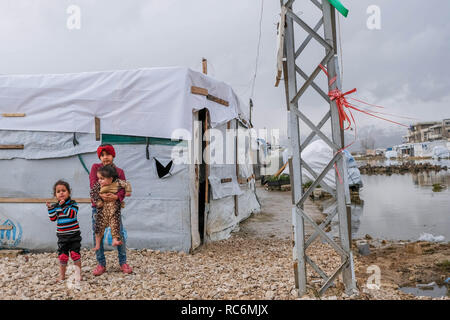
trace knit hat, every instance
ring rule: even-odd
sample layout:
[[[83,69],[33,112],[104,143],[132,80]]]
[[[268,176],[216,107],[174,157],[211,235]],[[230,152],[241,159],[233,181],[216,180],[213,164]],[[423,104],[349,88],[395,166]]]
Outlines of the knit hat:
[[[107,151],[106,152],[114,157],[115,157],[115,150],[113,146],[111,145],[102,145],[98,147],[97,152],[98,157],[99,159],[103,151]]]

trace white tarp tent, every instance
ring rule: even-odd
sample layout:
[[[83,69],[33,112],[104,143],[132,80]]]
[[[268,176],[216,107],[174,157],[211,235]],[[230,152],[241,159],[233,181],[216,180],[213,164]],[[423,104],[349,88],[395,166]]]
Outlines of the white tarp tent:
[[[236,129],[241,121],[246,121],[241,102],[227,84],[186,68],[156,68],[151,69],[127,70],[70,74],[0,76],[0,145],[22,144],[24,149],[0,149],[0,225],[10,225],[12,230],[0,230],[0,247],[15,247],[47,250],[56,248],[56,226],[48,219],[45,203],[15,202],[7,199],[25,198],[42,199],[51,197],[53,182],[62,178],[69,182],[73,190],[73,198],[89,198],[89,181],[87,169],[99,161],[95,152],[100,142],[108,142],[114,145],[117,155],[114,162],[123,169],[133,188],[133,196],[125,199],[126,205],[122,212],[128,247],[188,251],[199,245],[199,214],[194,202],[199,200],[196,187],[196,165],[188,163],[174,164],[169,175],[159,178],[154,161],[159,161],[164,165],[173,159],[174,147],[186,154],[195,142],[170,140],[173,131],[180,128],[192,133],[195,111],[207,108],[211,127],[221,129],[230,124]],[[210,171],[212,194],[205,227],[207,240],[217,240],[227,238],[241,221],[260,209],[255,192],[253,179],[239,184],[239,178],[248,178],[253,174],[252,165],[239,165],[239,175],[234,164],[220,165],[210,164]],[[91,208],[89,203],[80,203],[79,220],[83,238],[82,245],[90,247],[92,243]],[[209,94],[229,102],[229,107],[210,100],[205,96],[191,93],[191,86],[207,89]],[[102,141],[96,141],[94,117],[100,118]],[[1,117],[2,113],[24,113],[25,117]],[[232,178],[232,183],[215,183],[225,178]],[[250,151],[245,150],[244,159],[250,157]],[[110,233],[104,236],[110,244]]]
[[[27,117],[21,119],[0,117],[0,130],[11,130],[94,133],[94,117],[101,118],[102,133],[109,134],[169,138],[174,130],[181,128],[191,131],[192,110],[207,108],[211,116],[212,127],[246,115],[242,111],[243,104],[234,93],[231,87],[206,75],[191,70],[187,68],[175,67],[171,68],[156,68],[63,74],[29,75],[0,75],[0,108],[3,113],[26,113]],[[229,102],[229,107],[225,107],[200,95],[191,94],[191,86],[207,88],[208,93]],[[136,123],[148,124],[136,127]]]
[[[333,149],[321,139],[317,139],[306,146],[301,155],[303,160],[312,168],[318,176],[333,158]],[[346,161],[349,186],[361,186],[363,185],[360,173],[355,160],[347,150],[343,151]],[[335,170],[329,170],[324,179],[329,186],[334,189],[336,184],[335,181]],[[314,181],[314,177],[310,173],[310,172],[303,168],[302,171],[302,182]],[[289,157],[289,151],[288,149],[283,152],[283,161],[286,163]],[[289,174],[289,167],[287,166],[283,171],[283,173]]]

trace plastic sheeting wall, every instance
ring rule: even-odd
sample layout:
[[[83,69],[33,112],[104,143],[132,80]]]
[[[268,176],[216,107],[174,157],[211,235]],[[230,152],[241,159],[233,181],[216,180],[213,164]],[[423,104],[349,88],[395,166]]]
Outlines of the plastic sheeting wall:
[[[211,184],[212,194],[217,196],[210,200],[210,210],[207,221],[206,232],[211,241],[215,241],[225,239],[229,237],[232,231],[238,228],[239,222],[247,218],[252,214],[260,211],[260,205],[253,190],[254,184],[254,180],[246,184],[240,186],[236,174],[236,163],[231,164],[216,164],[212,163],[210,166],[210,181],[212,177],[216,182]],[[245,179],[253,174],[253,167],[249,164],[239,164],[239,176]],[[246,159],[246,163],[250,163],[250,150],[249,145],[246,145],[245,152],[241,157]],[[224,138],[227,126],[225,124],[214,128],[221,131]],[[238,195],[238,215],[235,214],[235,202],[234,195]],[[232,178],[232,182],[220,183],[221,178]],[[232,121],[230,125],[230,129],[236,129],[236,121]],[[235,156],[235,144],[229,142],[228,146],[233,145],[233,160]],[[223,142],[223,149],[227,144],[226,140]],[[225,150],[222,154],[226,155]]]
[[[0,140],[1,144],[10,145],[15,145],[17,144],[24,145],[24,149],[0,150],[0,160],[19,158],[26,159],[41,159],[66,157],[84,153],[95,152],[99,144],[95,139],[95,134],[75,133],[63,133],[47,132],[25,131],[20,131],[0,130]]]
[[[189,174],[186,165],[179,165],[174,168],[175,175],[160,179],[157,175],[153,158],[162,159],[171,157],[172,146],[150,145],[150,160],[146,159],[146,145],[115,145],[116,153],[115,164],[125,170],[126,178],[131,182],[133,189],[132,197],[125,198],[126,207],[121,212],[126,235],[127,248],[151,248],[165,250],[189,251],[191,243],[190,228],[190,215]],[[62,158],[34,160],[22,159],[0,160],[0,197],[52,198],[53,183],[62,178],[69,182],[73,191],[72,198],[89,198],[89,177],[76,155]],[[0,203],[0,224],[14,225],[13,231],[0,231],[0,245],[4,247],[16,247],[32,249],[56,249],[56,225],[49,220],[45,203],[33,204]],[[80,204],[79,219],[83,239],[82,246],[91,247],[93,243],[92,237],[91,204]],[[93,163],[99,163],[96,152],[82,155],[89,170]],[[5,153],[17,150],[2,150],[3,157],[7,157]],[[64,141],[64,134],[60,136]]]

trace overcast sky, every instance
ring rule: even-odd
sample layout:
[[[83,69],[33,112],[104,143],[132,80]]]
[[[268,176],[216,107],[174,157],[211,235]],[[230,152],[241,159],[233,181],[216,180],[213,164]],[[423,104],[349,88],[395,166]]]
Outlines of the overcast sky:
[[[249,100],[255,68],[262,0],[7,0],[0,0],[0,74],[61,73],[163,66],[186,66],[201,72],[201,57],[208,58],[208,74],[231,85],[244,102]],[[341,0],[350,11],[348,18],[340,18],[343,59],[343,90],[359,89],[354,96],[386,108],[384,112],[412,117],[422,121],[450,118],[450,2],[445,0],[370,0]],[[253,99],[255,107],[253,121],[256,127],[279,128],[285,134],[287,121],[283,83],[275,89],[276,59],[276,27],[280,11],[279,0],[264,0],[259,62]],[[400,136],[407,129],[364,115],[356,115],[359,130],[363,133],[369,131]],[[300,101],[300,107],[317,122],[329,106],[311,89]],[[298,62],[309,74],[322,58],[325,50],[312,40],[311,46],[298,58]],[[320,12],[306,0],[298,0],[294,10],[303,20],[315,24]],[[71,5],[78,5],[81,11],[81,28],[74,30],[67,29],[67,8]],[[381,11],[381,30],[369,30],[365,22],[371,16],[366,11],[370,5],[377,5]],[[296,43],[300,43],[305,34],[298,29]],[[415,121],[388,116],[406,124]],[[318,80],[323,85],[325,77],[321,74]]]

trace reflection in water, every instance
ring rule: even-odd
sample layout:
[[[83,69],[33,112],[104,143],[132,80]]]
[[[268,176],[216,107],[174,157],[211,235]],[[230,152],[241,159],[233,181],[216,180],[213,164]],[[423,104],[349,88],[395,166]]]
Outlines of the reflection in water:
[[[433,184],[437,184],[446,185],[448,188],[450,185],[450,175],[445,171],[441,171],[439,172],[421,172],[416,174],[412,173],[412,178],[415,185],[424,186],[432,186]]]
[[[361,222],[361,218],[363,214],[364,202],[362,199],[361,202],[357,204],[353,203],[351,205],[351,230],[352,238],[357,235],[360,227]],[[327,215],[332,213],[336,208],[336,203],[333,198],[329,202],[324,203],[324,207],[323,213]],[[339,237],[338,222],[338,215],[336,214],[332,220],[331,226],[332,226],[331,234],[335,237]]]
[[[352,238],[363,238],[367,233],[375,238],[390,240],[417,240],[422,233],[429,233],[435,236],[445,236],[445,242],[450,241],[450,170],[445,171],[398,174],[386,175],[362,175],[364,187],[360,190],[361,204],[352,204]],[[332,221],[332,236],[339,236],[337,225],[338,219],[337,214]],[[329,214],[335,209],[335,203],[324,204],[324,213]],[[427,160],[434,164],[450,166],[450,160],[440,161]],[[433,184],[439,184],[447,187],[438,192],[433,192]]]
[[[364,186],[360,191],[360,197],[365,201],[363,206],[353,205],[352,214],[352,233],[355,232],[355,237],[363,237],[366,233],[376,238],[398,240],[417,240],[421,233],[426,232],[436,236],[441,235],[445,236],[445,241],[450,241],[450,170],[446,171],[398,174],[388,175],[362,175]],[[450,160],[440,161],[426,160],[417,162],[428,162],[450,167]],[[433,192],[433,184],[448,186],[439,192]]]
[[[358,233],[361,223],[361,218],[363,214],[364,205],[364,201],[361,201],[361,204],[356,204],[352,203],[351,206],[351,229],[352,239]]]

